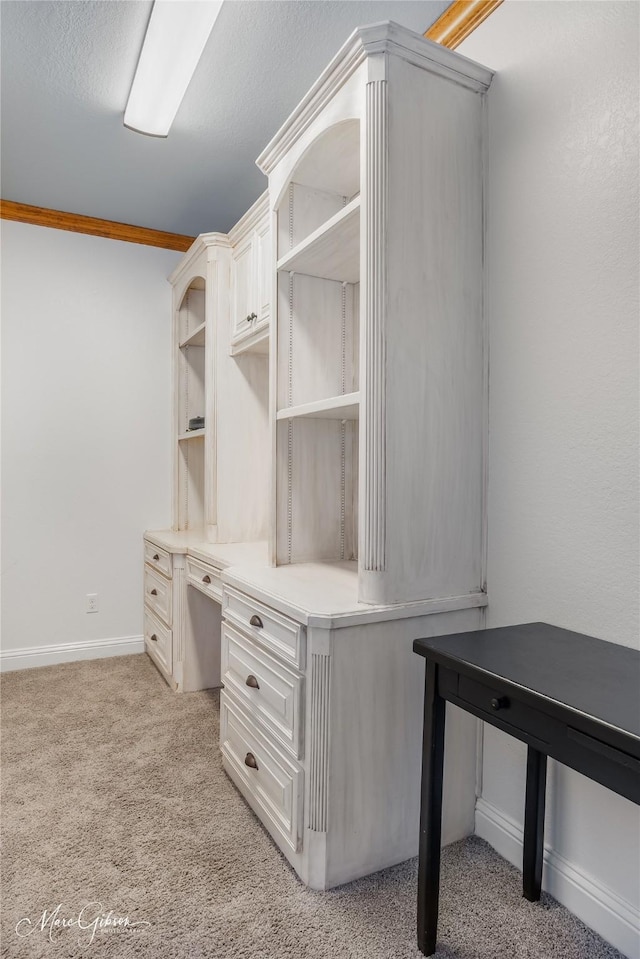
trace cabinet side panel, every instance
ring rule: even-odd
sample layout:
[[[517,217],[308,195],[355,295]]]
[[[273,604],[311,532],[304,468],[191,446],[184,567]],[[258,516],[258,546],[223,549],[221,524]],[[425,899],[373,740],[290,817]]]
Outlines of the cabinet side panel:
[[[424,661],[411,650],[414,638],[479,628],[481,614],[477,609],[336,630],[332,644],[330,740],[329,805],[327,819],[327,885],[331,887],[418,855],[423,715]],[[474,832],[476,720],[454,708],[447,710],[443,830],[443,843],[449,843]]]
[[[482,97],[392,57],[389,120],[389,185],[386,344],[386,414],[387,418],[386,537],[387,578],[383,600],[390,602],[468,593],[481,588],[483,485],[483,311],[482,286],[483,203],[482,188]]]
[[[267,496],[269,476],[268,369],[268,356],[244,354],[233,357],[226,352],[221,358],[225,368],[219,369],[218,462],[218,542],[249,542],[265,539],[267,535]]]
[[[266,538],[269,470],[268,372],[268,356],[246,352],[231,357],[229,350],[229,305],[230,257],[228,251],[218,251],[217,270],[212,274],[218,281],[211,293],[215,298],[215,311],[211,323],[212,334],[215,338],[215,360],[211,377],[211,388],[215,393],[216,447],[212,468],[217,478],[217,542],[249,542]]]
[[[182,691],[188,692],[220,686],[220,653],[221,609],[219,604],[195,589],[185,585],[185,619],[183,659],[183,680]]]

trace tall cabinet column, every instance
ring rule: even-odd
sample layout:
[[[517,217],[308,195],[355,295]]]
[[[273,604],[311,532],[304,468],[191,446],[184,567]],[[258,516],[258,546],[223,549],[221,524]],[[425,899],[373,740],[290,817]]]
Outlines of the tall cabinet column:
[[[363,398],[361,405],[361,451],[360,470],[363,508],[360,527],[360,547],[361,568],[364,573],[384,573],[386,569],[386,484],[387,466],[386,443],[386,346],[387,292],[388,141],[388,86],[386,76],[386,57],[376,57],[368,65],[372,76],[366,83],[364,130],[364,194],[362,208],[363,224],[364,280],[361,333],[361,387]],[[375,589],[368,588],[370,578],[363,576],[361,586],[364,600],[375,601]]]

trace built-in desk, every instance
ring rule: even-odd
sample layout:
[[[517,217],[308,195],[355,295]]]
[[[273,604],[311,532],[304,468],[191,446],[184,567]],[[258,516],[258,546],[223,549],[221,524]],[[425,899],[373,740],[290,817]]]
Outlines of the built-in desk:
[[[478,628],[487,602],[484,566],[487,355],[483,317],[483,99],[493,72],[388,21],[354,31],[257,161],[269,180],[268,196],[261,198],[228,235],[209,233],[198,238],[173,273],[173,419],[174,453],[172,526],[198,532],[146,534],[148,650],[170,681],[184,692],[222,683],[220,735],[223,765],[305,884],[326,889],[417,855],[419,831],[422,673],[411,648],[414,638]],[[448,728],[453,762],[447,780],[445,834],[452,842],[470,832],[474,811],[475,721],[453,709]],[[268,550],[245,542],[264,536],[270,541]],[[447,281],[453,273],[465,275],[464,285]],[[450,162],[442,165],[442,141]]]
[[[213,543],[206,541],[202,530],[162,530],[144,532],[144,586],[145,602],[144,627],[145,649],[171,687],[182,693],[220,686],[220,647],[222,591],[222,571],[239,564],[250,569],[252,565],[265,565],[267,561],[267,545],[265,541],[240,543]]]
[[[145,569],[158,595],[146,597],[147,651],[176,690],[186,692],[220,685],[220,746],[224,768],[303,881],[315,888],[326,889],[417,855],[420,789],[420,727],[422,677],[411,648],[415,637],[478,627],[488,597],[482,591],[403,604],[368,604],[359,601],[357,562],[305,563],[268,567],[265,543],[214,544],[190,532],[161,531],[145,533]],[[449,730],[453,761],[448,780],[448,807],[443,830],[450,842],[467,834],[473,819],[474,722],[460,713],[451,716]]]
[[[159,546],[171,554],[188,554],[221,568],[239,565],[267,565],[267,541],[232,543],[213,543],[206,540],[202,530],[162,530],[158,531],[145,531],[144,540]]]
[[[419,948],[426,956],[435,952],[438,914],[445,710],[448,701],[528,744],[524,829],[523,894],[528,900],[539,900],[542,880],[546,765],[548,755],[636,803],[640,803],[640,651],[542,623],[522,625],[415,640],[414,651],[426,659],[417,927]]]

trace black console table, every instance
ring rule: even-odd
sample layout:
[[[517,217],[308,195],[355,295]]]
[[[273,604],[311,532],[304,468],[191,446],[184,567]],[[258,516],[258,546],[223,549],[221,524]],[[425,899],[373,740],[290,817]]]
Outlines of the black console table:
[[[445,715],[446,700],[528,744],[524,828],[523,871],[523,896],[532,901],[539,900],[541,888],[547,755],[635,802],[640,804],[640,651],[542,623],[535,623],[415,640],[413,650],[426,659],[417,929],[419,949],[427,956],[435,952],[438,914]]]

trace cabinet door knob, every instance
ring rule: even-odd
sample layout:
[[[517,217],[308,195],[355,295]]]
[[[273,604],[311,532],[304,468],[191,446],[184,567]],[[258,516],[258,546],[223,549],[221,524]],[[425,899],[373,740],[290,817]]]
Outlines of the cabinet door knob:
[[[248,752],[246,755],[244,762],[246,766],[258,770],[258,765],[256,759],[252,753]]]
[[[505,709],[509,707],[510,703],[508,697],[496,697],[491,700],[491,706],[493,710],[497,711],[501,709]]]
[[[251,616],[249,623],[253,626],[257,628],[263,628],[263,623],[261,619],[258,615],[255,614]]]
[[[258,689],[260,688],[258,681],[255,676],[250,674],[246,680],[246,685],[251,688]]]
[[[251,313],[246,316],[246,322],[251,322],[256,319],[257,319],[257,314],[254,312]]]
[[[202,582],[206,584],[210,584],[211,583],[211,579],[209,575],[207,574],[205,574],[202,579]]]
[[[159,561],[160,557],[159,558],[159,554],[155,553],[157,554],[154,554],[153,559],[155,561]]]
[[[157,590],[154,588],[150,590],[150,595],[155,596],[157,596]]]
[[[150,640],[157,643],[158,639],[156,634],[153,634],[150,636]]]

